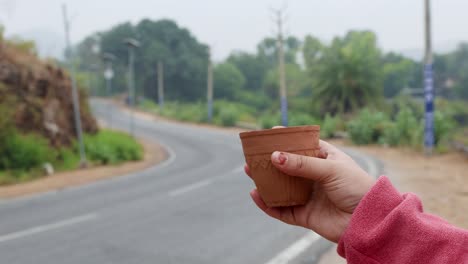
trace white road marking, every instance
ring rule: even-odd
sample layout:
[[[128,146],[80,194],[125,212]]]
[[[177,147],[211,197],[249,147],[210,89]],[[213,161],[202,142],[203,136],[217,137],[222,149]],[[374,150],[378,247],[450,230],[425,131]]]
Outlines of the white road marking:
[[[204,187],[213,183],[211,179],[210,181],[209,179],[207,180],[203,180],[196,183],[191,184],[174,190],[169,192],[169,196],[173,197],[181,195],[194,190]]]
[[[29,236],[48,231],[65,227],[92,220],[97,218],[97,214],[88,214],[68,219],[54,223],[46,225],[38,226],[28,229],[0,236],[0,243]]]
[[[293,244],[281,252],[276,256],[274,258],[267,262],[267,264],[284,264],[289,263],[289,262],[297,257],[315,242],[321,238],[319,235],[314,232],[310,232],[305,236],[297,241]]]

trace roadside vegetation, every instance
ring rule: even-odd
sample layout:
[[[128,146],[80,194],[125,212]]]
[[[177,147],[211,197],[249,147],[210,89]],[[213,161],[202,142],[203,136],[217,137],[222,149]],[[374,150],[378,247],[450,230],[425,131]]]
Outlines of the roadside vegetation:
[[[74,141],[71,146],[58,148],[51,147],[46,139],[37,134],[31,133],[25,135],[12,129],[6,140],[1,140],[6,137],[0,137],[0,185],[12,184],[26,181],[44,176],[46,172],[44,165],[51,164],[55,171],[64,171],[77,169],[80,165],[80,157],[77,144]],[[93,135],[89,134],[85,135],[84,140],[88,162],[88,166],[107,165],[113,165],[128,161],[134,161],[142,159],[143,153],[141,145],[132,137],[124,133],[110,130],[101,130]]]
[[[41,177],[47,174],[45,167],[52,168],[56,171],[74,170],[80,166],[80,161],[74,128],[72,106],[70,93],[71,85],[66,72],[62,68],[51,62],[45,61],[37,57],[34,42],[23,40],[17,37],[3,39],[3,30],[0,24],[0,82],[0,185],[13,184]],[[96,122],[90,111],[87,100],[87,94],[81,89],[80,97],[81,121],[85,135],[84,140],[89,166],[116,164],[131,160],[138,160],[142,158],[142,148],[135,139],[123,133],[109,130],[99,130]]]
[[[377,37],[372,31],[350,31],[326,43],[311,35],[301,39],[290,35],[284,42],[286,82],[287,86],[289,126],[319,124],[322,128],[322,138],[347,137],[355,144],[379,144],[392,147],[407,147],[421,150],[423,142],[424,114],[422,71],[423,63],[393,52],[385,52],[379,47]],[[136,37],[143,43],[137,52],[136,78],[139,108],[162,116],[187,122],[208,123],[206,97],[207,68],[210,56],[208,46],[200,42],[186,29],[169,20],[154,21],[146,19],[135,24],[122,23],[108,30],[91,35],[81,42],[77,47],[81,60],[80,69],[85,74],[88,65],[102,63],[90,50],[98,38],[102,50],[110,52],[120,59],[115,62],[116,77],[113,90],[115,94],[125,93],[127,89],[125,76],[127,51],[120,43],[121,36]],[[276,39],[267,37],[258,43],[256,52],[235,51],[225,59],[216,63],[213,68],[214,88],[213,124],[223,126],[241,126],[247,128],[269,128],[280,123],[279,89]],[[446,54],[434,55],[436,102],[435,123],[436,151],[443,152],[450,150],[454,141],[463,142],[468,120],[468,44],[463,43],[455,50]],[[161,61],[164,67],[165,104],[161,109],[158,105],[156,66]],[[105,90],[102,81],[94,83],[94,94],[103,95]]]

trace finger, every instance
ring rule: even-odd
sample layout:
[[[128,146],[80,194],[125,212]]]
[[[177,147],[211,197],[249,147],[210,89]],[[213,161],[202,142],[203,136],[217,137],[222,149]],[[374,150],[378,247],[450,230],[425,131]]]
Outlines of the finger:
[[[244,167],[244,171],[246,174],[247,175],[251,178],[252,178],[250,170],[247,164],[245,164]]]
[[[289,153],[285,152],[281,152],[275,151],[271,157],[272,164],[278,169],[287,174],[291,176],[296,176],[311,179],[317,181],[322,181],[326,178],[331,175],[333,170],[334,162],[329,160],[294,154]]]
[[[271,217],[275,218],[276,219],[281,220],[281,213],[279,209],[277,208],[268,207],[260,196],[257,189],[253,189],[250,193],[250,195],[255,204],[264,212]]]
[[[293,212],[294,208],[292,207],[268,207],[263,200],[256,189],[255,189],[250,192],[251,196],[256,205],[263,211],[268,215],[271,217],[284,222],[288,224],[297,225]]]
[[[337,150],[336,147],[329,143],[323,140],[320,140],[319,142],[319,146],[321,151],[323,150],[324,152],[329,153]]]
[[[324,149],[320,149],[318,154],[317,157],[318,158],[323,159],[327,159],[328,157],[328,152],[325,150]]]

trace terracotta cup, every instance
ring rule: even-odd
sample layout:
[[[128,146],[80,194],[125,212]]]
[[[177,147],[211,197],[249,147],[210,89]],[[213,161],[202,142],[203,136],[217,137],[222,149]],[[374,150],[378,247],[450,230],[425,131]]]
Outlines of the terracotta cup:
[[[319,150],[319,138],[320,126],[304,126],[283,128],[254,131],[240,133],[244,155],[252,176],[260,195],[268,207],[304,205],[310,198],[313,186],[313,182],[307,179],[289,176],[281,172],[271,164],[271,154],[275,151],[281,151],[303,155],[317,157]]]

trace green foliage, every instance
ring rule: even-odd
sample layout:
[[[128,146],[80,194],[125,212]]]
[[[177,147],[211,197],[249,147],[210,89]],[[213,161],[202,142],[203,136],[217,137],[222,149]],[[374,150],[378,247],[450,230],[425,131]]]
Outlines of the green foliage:
[[[162,62],[164,66],[164,78],[165,86],[171,88],[166,90],[165,97],[170,100],[197,101],[206,96],[206,82],[208,59],[208,47],[197,40],[187,29],[180,27],[173,21],[165,19],[156,21],[145,19],[136,24],[124,23],[116,26],[97,35],[91,35],[78,45],[79,56],[83,59],[82,69],[91,64],[96,63],[96,55],[92,53],[92,46],[96,41],[96,36],[100,37],[101,51],[113,53],[118,58],[114,63],[114,69],[117,77],[113,80],[113,90],[117,92],[126,91],[126,76],[128,60],[128,49],[121,41],[126,38],[135,38],[140,41],[141,47],[135,51],[135,67],[136,89],[138,93],[142,92],[146,95],[151,95],[155,99],[154,87],[158,87],[155,72],[158,62]]]
[[[145,99],[139,102],[139,106],[142,110],[151,112],[155,112],[155,111],[159,110],[159,106],[154,101],[147,99]]]
[[[263,93],[259,92],[242,91],[237,94],[238,101],[242,105],[246,105],[251,107],[258,111],[262,111],[265,110],[271,106],[271,102],[270,98]]]
[[[241,71],[233,64],[227,62],[216,65],[214,69],[214,98],[231,99],[237,98],[237,95],[245,85],[245,79]]]
[[[57,157],[54,163],[53,164],[56,170],[59,171],[73,170],[79,167],[80,163],[80,157],[77,150],[77,149],[76,145],[75,148],[62,148],[58,150],[57,151]]]
[[[371,111],[366,108],[361,111],[356,118],[349,122],[347,126],[348,132],[351,139],[353,143],[360,145],[375,143],[377,143],[383,135],[387,126],[389,121],[387,116],[382,112],[375,111]]]
[[[414,114],[410,108],[406,107],[401,109],[397,115],[394,123],[389,123],[387,127],[384,132],[384,134],[379,143],[387,144],[391,146],[403,145],[404,146],[416,146],[422,143],[417,141],[420,139],[419,131],[420,132],[422,127],[422,123],[417,120]]]
[[[260,121],[260,126],[264,129],[269,129],[275,126],[277,126],[281,125],[281,113],[279,112],[277,112],[273,114],[272,113],[268,113],[261,116]]]
[[[434,129],[435,141],[435,145],[440,147],[441,146],[448,143],[447,141],[454,135],[455,129],[456,126],[454,121],[448,117],[448,115],[440,111],[435,111],[434,114]]]
[[[322,123],[320,133],[320,137],[323,138],[333,138],[338,127],[340,121],[338,117],[338,116],[333,117],[329,114],[327,113]]]
[[[468,71],[468,43],[461,43],[455,51],[447,54],[434,56],[434,68],[438,72],[435,76],[434,84],[437,94],[448,97],[468,99],[468,75],[466,74]]]
[[[19,169],[24,170],[28,170],[32,168],[41,166],[44,162],[50,161],[50,149],[47,140],[39,136],[33,134],[25,135],[21,135],[17,133],[12,133],[4,144],[4,148],[0,149],[0,170],[15,170]]]
[[[122,132],[107,130],[103,130],[94,135],[86,135],[84,139],[86,153],[89,159],[94,162],[102,164],[116,164],[124,161],[133,160],[139,160],[142,158],[143,152],[142,148],[138,142],[131,136]]]
[[[294,126],[313,125],[318,125],[320,124],[318,120],[310,115],[309,114],[301,113],[294,113],[290,112],[288,116],[289,120],[289,126]]]
[[[271,67],[271,66],[265,58],[258,55],[244,52],[234,52],[228,57],[226,61],[236,66],[240,70],[242,74],[245,78],[245,84],[243,89],[247,91],[259,91],[261,88],[264,81],[265,76],[267,72]]]
[[[393,97],[397,95],[404,88],[414,88],[421,87],[421,65],[417,63],[412,60],[399,55],[392,53],[388,53],[383,58],[383,69],[384,97]]]
[[[309,51],[305,56],[306,65],[313,65],[308,68],[313,82],[314,92],[314,98],[316,98],[316,102],[322,106],[322,111],[329,112],[333,114],[354,111],[367,105],[376,105],[381,101],[382,93],[382,75],[380,59],[381,52],[377,45],[377,40],[374,33],[367,31],[351,31],[343,38],[335,38],[332,42],[330,46],[324,46],[311,37],[305,45],[311,46],[304,49]]]
[[[235,126],[238,120],[239,116],[239,115],[235,109],[233,108],[223,108],[219,113],[218,121],[220,125],[229,127],[230,126]]]
[[[294,64],[286,64],[285,67],[286,81],[286,85],[289,98],[292,98],[308,94],[309,96],[311,91],[310,86],[306,72],[302,71],[298,65]],[[270,98],[275,99],[279,99],[279,73],[277,68],[274,68],[267,72],[263,86],[263,90]]]

